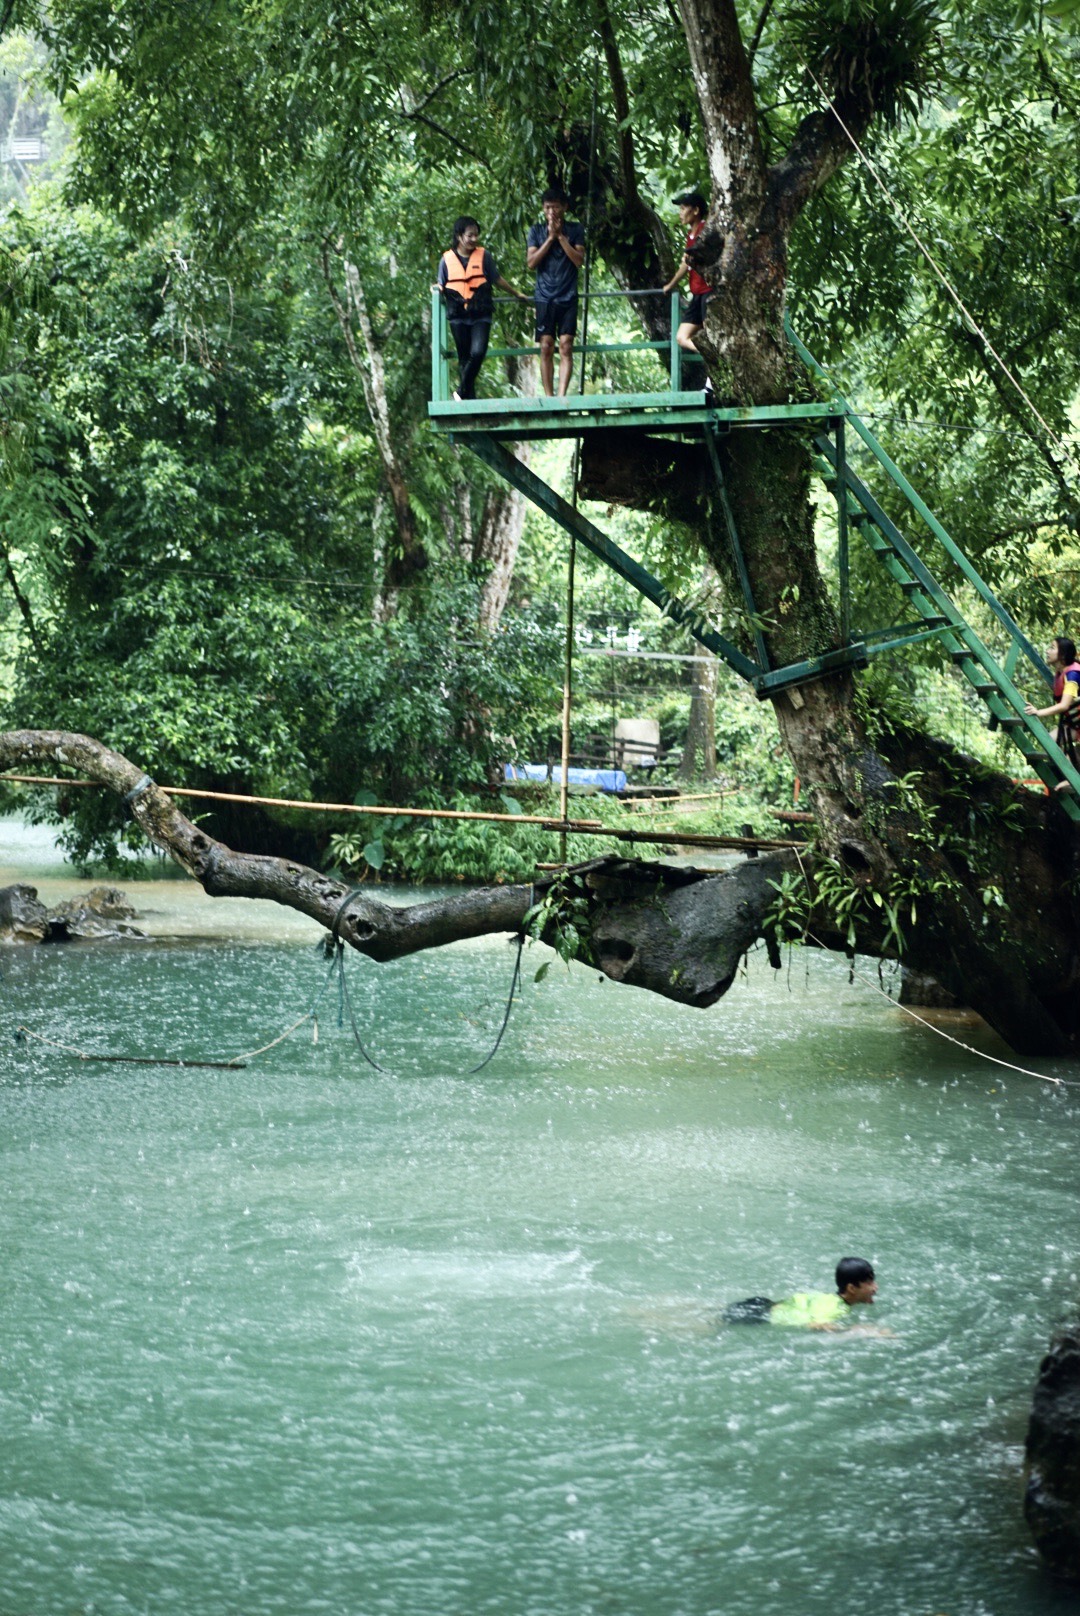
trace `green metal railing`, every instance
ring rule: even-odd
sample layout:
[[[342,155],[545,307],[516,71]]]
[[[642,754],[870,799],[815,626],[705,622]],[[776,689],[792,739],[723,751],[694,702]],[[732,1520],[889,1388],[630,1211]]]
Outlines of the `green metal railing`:
[[[677,290],[669,294],[659,288],[634,291],[578,293],[579,304],[611,299],[630,300],[668,298],[670,307],[670,337],[660,340],[645,339],[619,342],[588,342],[576,346],[577,355],[646,352],[667,355],[669,386],[656,388],[652,393],[633,396],[644,398],[660,398],[682,392],[682,367],[683,355],[676,338],[680,317],[680,299]],[[450,363],[456,355],[450,339],[445,295],[433,290],[431,310],[431,403],[437,405],[451,402]],[[540,353],[536,343],[523,346],[495,346],[488,349],[488,358],[524,357]],[[493,299],[496,304],[519,304],[519,300],[507,297]]]
[[[836,390],[835,397],[838,413],[843,416],[914,511],[918,514],[948,557],[989,607],[993,615],[1005,630],[1012,646],[1025,655],[1033,667],[1046,682],[1053,683],[1046,663],[1001,602],[881,445],[875,436],[846,399]],[[833,380],[797,336],[785,315],[785,332],[801,359],[814,374],[834,388]]]
[[[1061,799],[1065,812],[1080,822],[1080,772],[1039,721],[1025,712],[1025,699],[1014,681],[1022,657],[1048,686],[1053,682],[1047,663],[785,319],[786,334],[807,367],[828,385],[826,401],[770,406],[722,406],[681,390],[682,360],[675,338],[679,320],[679,299],[671,293],[671,340],[586,344],[578,353],[653,352],[669,355],[669,390],[637,395],[573,395],[563,400],[511,398],[453,402],[450,390],[448,329],[445,300],[435,292],[432,305],[432,426],[460,441],[668,615],[684,623],[692,635],[750,683],[761,700],[836,671],[866,666],[870,657],[936,638],[988,709],[992,726],[1002,728],[1049,790],[1066,781],[1073,791]],[[577,436],[592,427],[625,427],[703,436],[741,585],[756,654],[751,657],[714,630],[496,440],[503,438]],[[793,665],[771,668],[714,437],[733,428],[814,431],[819,467],[837,499],[840,626],[840,645]],[[923,559],[849,464],[846,444],[849,427],[927,529],[935,544],[988,608],[1008,641],[1003,665],[984,644]],[[849,551],[852,530],[861,535],[901,590],[915,621],[854,634],[851,621]],[[535,355],[536,346],[489,348],[492,357]],[[656,291],[639,293],[591,293],[592,298],[668,295]]]

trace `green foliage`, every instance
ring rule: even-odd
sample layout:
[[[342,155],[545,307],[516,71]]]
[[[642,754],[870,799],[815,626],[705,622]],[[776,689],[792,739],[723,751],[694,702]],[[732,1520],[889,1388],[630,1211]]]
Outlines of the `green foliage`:
[[[490,0],[389,0],[367,11],[316,1],[53,0],[39,15],[50,81],[76,131],[63,200],[42,188],[5,221],[11,292],[0,309],[12,358],[0,383],[4,441],[22,470],[0,496],[3,543],[36,625],[33,639],[9,593],[0,635],[21,647],[7,712],[12,721],[82,725],[145,759],[157,776],[350,802],[361,787],[390,802],[471,794],[503,759],[552,756],[557,729],[562,540],[533,519],[505,633],[485,641],[474,633],[479,573],[462,554],[492,486],[488,475],[425,432],[427,284],[455,213],[477,212],[505,273],[516,280],[540,185],[560,176],[618,247],[622,227],[610,180],[621,135],[632,134],[642,196],[657,205],[707,172],[686,46],[669,8],[610,0],[494,8]],[[821,97],[805,66],[838,98],[868,91],[880,116],[870,138],[875,163],[987,331],[999,336],[1051,424],[1064,431],[1080,382],[1075,160],[1079,97],[1073,36],[1035,7],[997,0],[976,8],[919,0],[799,0],[776,8],[740,7],[745,38],[762,23],[753,61],[767,155],[774,160]],[[1076,524],[1068,470],[1031,424],[855,159],[801,219],[791,255],[795,317],[812,347],[847,356],[841,380],[881,416],[886,439],[952,529],[1022,611],[1042,621],[1069,607]],[[323,250],[340,292],[344,255],[359,267],[411,510],[434,565],[391,622],[372,620],[391,526],[363,377],[347,357],[320,274]],[[520,871],[551,848],[541,835],[373,824],[336,833],[336,857],[382,875]],[[722,687],[718,707],[719,768],[761,811],[792,794],[768,713],[745,692]],[[678,590],[698,598],[701,565],[687,533],[619,514],[616,534]],[[907,653],[893,684],[957,734],[969,717],[936,650]],[[685,735],[686,685],[675,671],[661,689],[627,665],[617,715],[657,715],[670,749]],[[579,659],[575,728],[603,735],[615,711],[601,662]],[[856,621],[887,623],[896,603],[855,548]],[[110,844],[116,816],[80,800],[68,834],[82,852]],[[590,374],[591,387],[655,379],[657,361],[635,354]],[[608,67],[614,46],[626,76],[633,127],[621,127]],[[578,621],[610,622],[617,593],[595,583]],[[615,338],[635,329],[621,305],[610,305],[596,328]],[[686,644],[665,624],[654,645],[678,653]],[[948,95],[934,108],[923,99],[939,73]],[[1034,581],[1026,550],[1035,531],[1042,581]],[[504,385],[490,361],[484,385]]]
[[[477,577],[456,558],[390,622],[371,619],[376,534],[357,503],[356,437],[340,433],[333,364],[318,347],[311,310],[284,263],[270,261],[259,287],[245,293],[199,267],[184,237],[172,231],[140,243],[92,211],[61,212],[45,187],[5,222],[7,252],[49,280],[48,299],[12,299],[11,381],[26,402],[19,474],[0,489],[0,526],[35,606],[36,644],[24,643],[4,717],[10,724],[84,729],[140,761],[161,781],[268,795],[350,801],[363,782],[393,802],[424,788],[435,795],[483,779],[496,751],[491,729],[530,741],[533,708],[555,703],[550,672],[558,658],[545,628],[525,614],[496,637],[476,633]],[[85,792],[73,804],[64,839],[80,859],[107,853],[122,826],[118,811]]]
[[[465,820],[395,818],[373,819],[331,837],[326,855],[332,865],[362,879],[373,873],[385,880],[398,880],[414,884],[468,882],[490,884],[516,883],[534,880],[538,863],[549,862],[559,854],[559,840],[552,832],[532,824],[512,825]],[[439,802],[439,807],[465,813],[506,813],[508,798],[456,793]],[[617,843],[570,833],[567,839],[567,859],[577,862],[617,848]],[[558,816],[557,803],[551,804],[552,817]],[[597,817],[590,800],[589,817]],[[378,863],[368,856],[374,849]]]
[[[580,878],[572,874],[560,875],[545,889],[540,900],[531,906],[525,916],[525,924],[529,934],[534,940],[542,940],[554,949],[557,956],[568,966],[575,958],[593,964],[589,938],[590,902]],[[548,972],[550,961],[545,961],[535,973],[535,981],[540,982]]]
[[[823,87],[842,104],[852,94],[867,99],[881,120],[892,124],[919,111],[941,75],[939,35],[943,20],[940,0],[800,0],[787,11],[786,26],[789,40]]]

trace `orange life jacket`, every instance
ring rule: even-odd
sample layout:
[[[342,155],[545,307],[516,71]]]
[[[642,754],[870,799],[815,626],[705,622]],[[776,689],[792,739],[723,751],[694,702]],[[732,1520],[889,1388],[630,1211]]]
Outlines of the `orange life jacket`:
[[[454,293],[467,305],[479,291],[487,285],[483,264],[485,249],[478,245],[472,252],[464,267],[456,250],[449,250],[442,255],[447,274],[445,289],[448,293]]]
[[[1080,687],[1080,663],[1073,662],[1056,674],[1053,686],[1053,696],[1055,703],[1062,699],[1066,681]],[[1059,715],[1059,727],[1063,732],[1070,733],[1075,741],[1080,723],[1080,701],[1076,701],[1064,714]]]

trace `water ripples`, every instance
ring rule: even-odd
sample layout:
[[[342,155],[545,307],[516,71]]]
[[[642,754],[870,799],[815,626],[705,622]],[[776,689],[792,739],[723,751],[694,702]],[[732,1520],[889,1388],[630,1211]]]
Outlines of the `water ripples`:
[[[1019,1467],[1031,1382],[1053,1322],[1077,1302],[1080,1248],[1071,1216],[1078,1105],[897,1025],[888,1006],[848,985],[842,964],[816,959],[780,987],[757,960],[729,1001],[703,1016],[557,967],[540,988],[527,982],[497,1062],[469,1078],[502,1011],[510,951],[492,942],[378,969],[357,965],[357,1004],[365,1038],[398,1076],[366,1069],[328,1007],[317,1046],[301,1035],[241,1072],[88,1065],[32,1045],[4,1051],[0,1068],[0,1236],[5,1254],[0,1395],[0,1567],[6,1603],[16,1612],[339,1613],[707,1616],[828,1616],[857,1604],[879,1616],[1052,1616],[1059,1593],[1037,1573],[1019,1515]],[[258,942],[29,951],[5,964],[5,1014],[62,1041],[115,1051],[223,1055],[271,1037],[310,1003],[326,968],[306,946]],[[738,1296],[827,1285],[835,1258],[854,1249],[877,1262],[882,1296],[867,1322],[895,1331],[890,1339],[718,1327],[719,1308]]]

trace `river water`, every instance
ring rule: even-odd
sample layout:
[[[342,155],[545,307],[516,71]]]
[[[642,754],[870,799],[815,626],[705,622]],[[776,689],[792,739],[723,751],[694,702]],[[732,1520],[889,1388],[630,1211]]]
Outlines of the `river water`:
[[[1076,1605],[1036,1562],[1020,1514],[1022,1448],[1032,1381],[1052,1327],[1080,1298],[1076,1179],[1080,1090],[1056,1091],[970,1055],[908,1019],[838,961],[799,954],[780,978],[758,956],[724,1003],[699,1014],[557,965],[535,985],[536,948],[500,1054],[480,1075],[463,1076],[491,1047],[509,985],[513,954],[504,940],[464,944],[385,967],[349,960],[360,1031],[388,1074],[366,1066],[327,998],[316,1045],[308,1027],[241,1070],[91,1064],[37,1042],[15,1044],[15,1027],[88,1051],[219,1059],[267,1042],[306,1011],[327,977],[313,925],[268,905],[210,902],[191,883],[166,879],[129,887],[155,941],[4,950],[0,988],[0,1611],[3,1615],[350,1616],[722,1616],[1048,1616]],[[828,1286],[837,1256],[870,1256],[881,1284],[873,1319],[889,1338],[715,1326],[717,1308],[737,1297]],[[79,889],[38,832],[0,821],[0,880],[31,879],[50,902]],[[1005,1055],[987,1031],[951,1027],[981,1051]]]

